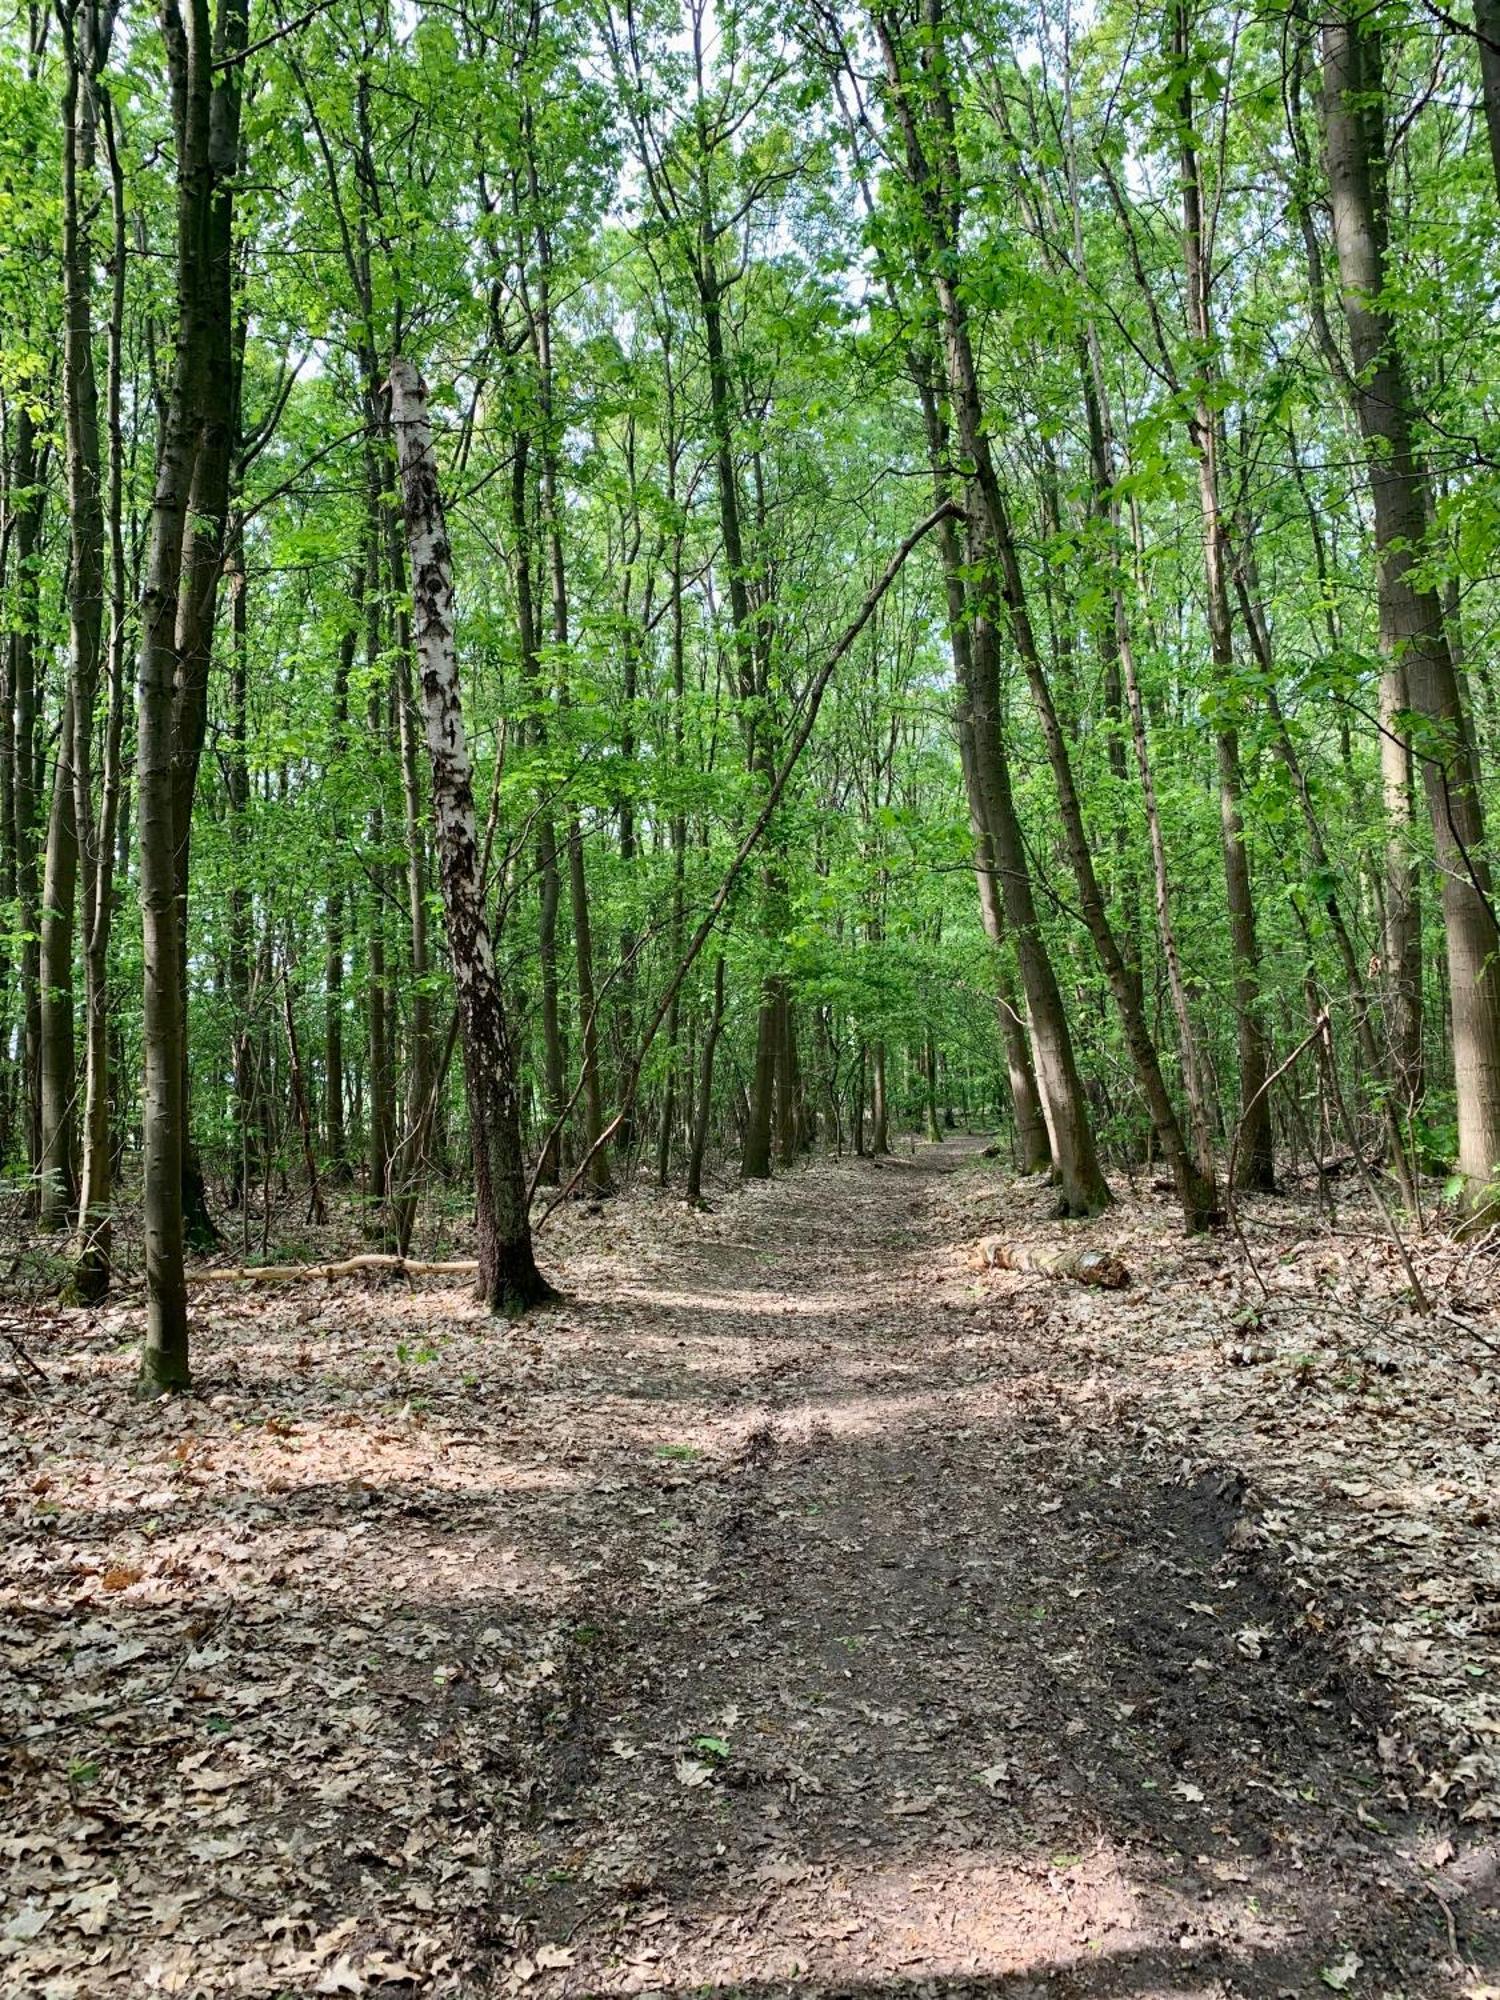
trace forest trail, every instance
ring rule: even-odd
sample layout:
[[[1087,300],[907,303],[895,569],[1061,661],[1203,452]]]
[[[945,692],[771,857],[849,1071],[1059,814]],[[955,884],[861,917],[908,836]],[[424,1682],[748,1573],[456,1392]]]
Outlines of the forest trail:
[[[1348,1689],[1331,1651],[1286,1629],[1295,1609],[1244,1555],[1235,1476],[1168,1477],[1144,1464],[1128,1423],[1078,1420],[1037,1376],[1047,1346],[1045,1293],[1007,1340],[975,1325],[933,1274],[944,1179],[977,1145],[953,1140],[909,1158],[790,1176],[740,1197],[734,1231],[643,1286],[654,1364],[635,1393],[662,1395],[656,1365],[677,1371],[657,1452],[683,1455],[636,1484],[635,1520],[576,1599],[576,1623],[547,1688],[545,1741],[521,1788],[530,1798],[502,1846],[499,1906],[524,1920],[506,1985],[563,1992],[690,1990],[1098,1994],[1450,1991],[1457,1966],[1442,1896],[1419,1864],[1447,1851],[1437,1830],[1389,1818],[1370,1731],[1351,1724]]]
[[[958,1138],[883,1162],[822,1162],[761,1185],[718,1189],[709,1214],[648,1194],[567,1215],[545,1249],[568,1294],[559,1308],[506,1332],[456,1286],[219,1289],[200,1307],[200,1393],[171,1405],[127,1405],[129,1312],[59,1315],[36,1408],[18,1401],[0,1707],[15,1749],[3,1847],[15,1886],[0,1916],[0,1989],[44,1996],[419,1994],[670,1992],[1077,1995],[1493,1994],[1495,1866],[1481,1829],[1405,1811],[1376,1752],[1381,1711],[1258,1541],[1238,1476],[1188,1434],[1124,1337],[1160,1307],[963,1266],[977,1204],[1013,1222],[1046,1196],[976,1169],[978,1141]],[[1222,1248],[1161,1250],[1212,1277]]]

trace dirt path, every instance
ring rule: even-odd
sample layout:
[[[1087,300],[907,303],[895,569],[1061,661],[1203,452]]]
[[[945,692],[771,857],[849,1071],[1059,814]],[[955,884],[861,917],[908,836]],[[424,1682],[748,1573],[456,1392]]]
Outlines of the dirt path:
[[[1161,1312],[1149,1291],[1117,1303],[1037,1281],[973,1278],[953,1252],[965,1191],[1021,1214],[1022,1192],[975,1173],[976,1142],[956,1140],[885,1164],[821,1164],[760,1187],[723,1189],[707,1216],[647,1195],[570,1216],[547,1250],[568,1299],[519,1331],[497,1330],[457,1287],[220,1292],[200,1309],[198,1396],[146,1409],[125,1399],[135,1329],[128,1310],[54,1319],[40,1386],[7,1400],[4,1596],[0,1604],[0,1992],[56,2000],[98,1996],[559,1995],[728,1988],[748,1994],[1354,1995],[1497,1997],[1494,1865],[1482,1828],[1410,1817],[1380,1756],[1380,1697],[1348,1683],[1313,1596],[1263,1548],[1239,1487],[1132,1353],[1120,1363],[1116,1312]]]
[[[1067,1422],[1034,1393],[1036,1356],[980,1331],[932,1287],[933,1185],[973,1149],[955,1142],[910,1161],[789,1177],[736,1202],[734,1232],[657,1275],[641,1296],[667,1315],[680,1355],[663,1442],[676,1476],[633,1482],[638,1519],[585,1590],[542,1708],[546,1738],[502,1850],[499,1904],[524,1920],[508,1982],[578,1992],[735,1987],[784,1993],[931,1984],[955,1994],[994,1986],[1080,1994],[1442,1991],[1492,1947],[1457,1930],[1463,1877],[1424,1874],[1443,1838],[1385,1808],[1370,1726],[1355,1719],[1339,1666],[1250,1556],[1241,1554],[1237,1481],[1203,1474],[1184,1484],[1143,1469],[1127,1424]]]

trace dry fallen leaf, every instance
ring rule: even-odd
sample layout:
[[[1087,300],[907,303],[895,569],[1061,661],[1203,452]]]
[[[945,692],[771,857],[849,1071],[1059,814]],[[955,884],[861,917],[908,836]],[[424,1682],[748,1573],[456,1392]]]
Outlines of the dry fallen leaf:
[[[346,1955],[329,1965],[320,1974],[312,1990],[319,1995],[362,1994],[365,1990],[367,1982],[362,1971],[356,1969],[350,1957]]]

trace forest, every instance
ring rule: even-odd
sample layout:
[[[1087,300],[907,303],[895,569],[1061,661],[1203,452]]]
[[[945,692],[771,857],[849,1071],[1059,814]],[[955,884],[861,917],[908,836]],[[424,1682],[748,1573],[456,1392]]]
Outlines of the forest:
[[[1500,798],[1500,0],[338,0],[0,0],[0,1415],[4,1521],[0,1987],[18,1994],[868,1992],[1451,1994],[1493,2000],[1500,1974],[1500,1568],[1500,937],[1493,836]]]

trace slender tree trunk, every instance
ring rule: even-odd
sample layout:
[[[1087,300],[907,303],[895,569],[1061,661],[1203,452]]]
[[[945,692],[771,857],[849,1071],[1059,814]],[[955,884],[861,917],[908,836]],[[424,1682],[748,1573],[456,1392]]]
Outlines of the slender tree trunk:
[[[475,1174],[480,1294],[494,1311],[518,1314],[554,1295],[534,1263],[519,1112],[519,1080],[482,897],[481,868],[470,765],[459,692],[451,560],[422,383],[411,363],[398,355],[391,364],[392,419],[398,443],[400,480],[413,588],[413,632],[420,674],[449,949],[458,991]]]
[[[1320,897],[1344,974],[1356,1042],[1378,1097],[1389,1162],[1407,1208],[1416,1211],[1417,1192],[1396,1102],[1390,1090],[1384,1087],[1384,1069],[1372,1022],[1373,1005],[1338,898],[1335,873],[1309,787],[1276,691],[1269,623],[1260,599],[1258,576],[1247,530],[1237,532],[1235,554],[1236,577],[1246,624],[1264,675],[1267,707],[1273,724],[1275,750],[1289,778],[1301,812],[1314,880],[1323,885]]]
[[[579,1008],[585,1146],[593,1150],[603,1128],[603,1106],[591,918],[582,830],[575,811],[569,814],[567,829],[568,868]],[[614,1191],[606,1154],[602,1149],[594,1151],[586,1174],[590,1186],[597,1195]]]
[[[232,872],[228,900],[227,980],[233,1031],[234,1160],[231,1175],[230,1207],[240,1208],[247,1199],[252,1136],[257,1126],[256,1096],[258,1068],[252,1021],[251,971],[253,906],[250,888],[248,726],[248,600],[241,534],[232,536],[229,576],[232,640],[230,666],[228,741],[224,762]]]
[[[1188,332],[1197,351],[1189,432],[1197,465],[1211,660],[1221,686],[1231,680],[1236,664],[1218,471],[1219,441],[1211,309],[1211,247],[1206,243],[1201,180],[1193,125],[1188,0],[1174,0],[1173,37],[1179,76],[1177,117],[1180,146],[1182,221]],[[1232,956],[1242,1114],[1236,1158],[1236,1183],[1249,1191],[1274,1189],[1274,1142],[1269,1091],[1270,1049],[1261,1014],[1259,947],[1251,878],[1241,810],[1243,783],[1237,730],[1222,722],[1214,733],[1220,809],[1220,833]]]
[[[749,591],[735,450],[732,382],[723,331],[723,304],[710,197],[705,183],[700,196],[699,245],[695,267],[704,329],[720,527],[728,585],[738,695],[743,709],[748,767],[769,783],[772,760],[770,718],[760,713],[755,620]],[[756,1053],[742,1144],[741,1173],[747,1180],[770,1177],[774,1131],[778,1044],[781,1032],[782,982],[774,968],[763,982],[757,1018]],[[777,936],[780,898],[775,869],[767,868],[763,881],[767,934]]]
[[[543,1042],[544,1109],[548,1130],[537,1172],[539,1184],[556,1185],[561,1179],[566,1153],[567,1060],[561,1018],[557,956],[557,920],[561,894],[555,821],[549,801],[539,803],[537,824],[538,958]],[[531,440],[529,433],[520,430],[514,439],[511,488],[511,520],[516,549],[516,587],[521,683],[525,698],[534,710],[529,735],[540,746],[546,739],[537,636],[533,530],[528,473]]]
[[[291,968],[292,955],[289,944],[284,946],[281,978],[283,1023],[286,1041],[289,1091],[297,1123],[309,1198],[308,1219],[320,1227],[326,1225],[327,1215],[319,1177],[312,1115],[296,1027]]]
[[[592,928],[581,825],[576,808],[569,811],[566,834],[570,903],[573,925],[580,1022],[580,1053],[588,1185],[599,1195],[613,1192],[608,1158],[596,1143],[603,1128],[603,1096],[600,1068]],[[536,301],[531,316],[531,333],[536,361],[541,421],[540,481],[551,592],[552,639],[563,662],[571,645],[567,584],[557,472],[550,297],[551,249],[549,232],[538,219],[536,231],[539,263]],[[537,183],[532,165],[532,196],[537,199]]]
[[[1064,836],[1084,918],[1116,1005],[1133,1066],[1164,1159],[1176,1187],[1188,1231],[1206,1228],[1217,1215],[1217,1198],[1211,1168],[1196,1157],[1184,1138],[1146,1016],[1141,988],[1123,954],[1106,909],[1072,771],[1066,738],[1053,702],[1048,678],[1039,658],[1025,605],[1023,580],[1010,526],[1002,508],[998,542],[1002,567],[1002,592],[1010,611],[1010,621],[1040,723],[1057,791]]]
[[[1027,1175],[1048,1172],[1052,1165],[1050,1143],[1032,1065],[1026,1027],[1009,976],[1000,957],[1005,938],[1005,921],[999,869],[977,768],[972,724],[966,706],[959,718],[960,751],[969,806],[981,916],[987,938],[996,951],[995,972],[997,1012],[1006,1059],[1008,1081],[1021,1171]],[[954,657],[961,662],[967,650],[966,634]],[[967,668],[960,665],[959,686],[967,684]]]
[[[565,1112],[567,1100],[567,1050],[562,1026],[557,958],[557,926],[561,891],[555,824],[549,811],[542,811],[537,848],[539,903],[538,941],[544,1053],[545,1100],[549,1132],[540,1171],[541,1181],[556,1184],[560,1179],[568,1158]]]
[[[933,1144],[941,1143],[943,1134],[938,1112],[937,1089],[937,1049],[931,1028],[925,1032],[921,1058],[921,1066],[924,1089],[924,1107],[927,1139]]]
[[[14,611],[10,639],[10,680],[14,719],[13,792],[16,892],[22,939],[20,959],[23,1014],[24,1099],[28,1165],[35,1174],[41,1162],[41,1028],[40,971],[41,896],[38,875],[37,804],[37,730],[36,641],[39,610],[38,568],[44,496],[30,395],[23,392],[16,412],[12,456],[12,484],[16,490],[14,532]]]
[[[163,27],[177,137],[177,286],[175,359],[158,438],[155,489],[142,595],[137,776],[145,971],[143,1021],[147,1327],[141,1367],[142,1391],[154,1393],[187,1385],[188,1331],[184,1268],[184,1168],[188,1161],[185,933],[189,832],[206,709],[207,678],[228,502],[228,476],[237,385],[232,367],[233,177],[239,165],[240,55],[248,33],[243,0],[227,0],[216,35],[206,0],[189,0],[185,12],[166,0]]]
[[[406,1057],[406,1097],[402,1116],[403,1130],[392,1162],[392,1209],[398,1255],[408,1254],[421,1174],[426,1164],[424,1138],[430,1127],[435,1054],[433,1040],[427,907],[427,861],[423,823],[418,739],[413,710],[411,634],[406,607],[406,563],[395,509],[387,504],[384,510],[388,525],[387,554],[394,608],[391,710],[395,723],[395,747],[401,783],[410,957],[409,1024]]]
[[[1430,512],[1426,479],[1413,448],[1406,366],[1384,301],[1386,260],[1384,94],[1377,24],[1340,8],[1325,17],[1322,30],[1325,150],[1342,300],[1350,344],[1355,408],[1366,445],[1379,565],[1379,617],[1383,652],[1404,670],[1410,710],[1423,721],[1418,750],[1439,868],[1450,989],[1459,1136],[1458,1170],[1475,1205],[1500,1177],[1500,942],[1485,840],[1480,777],[1439,599],[1419,573]]]
[[[44,1227],[63,1228],[77,1199],[76,1084],[73,1007],[73,938],[77,877],[82,863],[86,1023],[102,1003],[92,988],[103,967],[89,949],[97,865],[93,793],[94,713],[103,657],[104,527],[97,377],[93,353],[91,216],[94,201],[96,24],[92,3],[69,16],[63,129],[64,425],[69,524],[69,680],[48,844],[43,941],[43,1138],[41,1219]],[[103,1291],[90,1275],[75,1290]],[[58,797],[66,781],[70,796]]]
[[[73,957],[79,855],[74,766],[76,703],[71,685],[64,702],[45,848],[39,969],[41,1086],[40,1099],[39,1217],[42,1228],[59,1231],[68,1227],[76,1205],[76,1077]]]
[[[97,614],[90,612],[88,587],[75,592],[79,625],[72,638],[75,666],[75,783],[85,881],[81,921],[85,991],[85,1075],[79,1219],[73,1291],[82,1303],[97,1303],[108,1290],[111,1272],[113,1155],[111,1121],[109,950],[116,896],[115,855],[120,801],[125,692],[124,650],[127,583],[122,519],[124,462],[121,417],[126,242],[123,177],[114,148],[109,102],[92,79],[86,95],[80,78],[72,161],[75,178],[68,206],[78,209],[77,172],[92,172],[95,148],[94,104],[101,105],[110,167],[111,278],[107,352],[107,496],[102,496],[97,377],[92,350],[91,298],[86,295],[76,319],[69,293],[69,342],[79,338],[77,419],[81,508],[70,505],[73,535],[97,549]],[[92,711],[102,673],[107,691],[97,811],[92,799]],[[67,260],[90,288],[93,256],[86,231],[81,227]],[[106,55],[98,16],[89,9],[87,69],[96,77]],[[106,506],[109,556],[109,633],[106,653],[104,635]],[[88,557],[77,547],[73,553],[74,580],[89,573]],[[92,673],[76,672],[92,648]],[[70,436],[70,461],[73,414],[65,408]],[[65,367],[72,376],[72,354],[65,354]]]
[[[722,1030],[725,1007],[725,961],[721,953],[715,963],[712,1006],[701,1051],[697,1095],[690,1146],[686,1192],[688,1202],[697,1203],[701,1198],[701,1182],[711,1120],[715,1055]]]
[[[889,1120],[886,1067],[886,1045],[882,1038],[872,1044],[870,1050],[871,1120],[869,1151],[872,1157],[886,1156],[889,1152]]]
[[[1003,1042],[1022,1173],[1048,1172],[1052,1164],[1050,1144],[1038,1094],[1025,1027],[1001,953],[1004,941],[1004,911],[993,840],[976,760],[972,716],[961,699],[958,718],[960,754],[975,851],[975,869],[983,926],[995,953],[997,1011]],[[958,688],[970,684],[968,606],[957,527],[953,519],[944,519],[938,530],[950,643]],[[923,357],[913,352],[912,361],[924,417],[936,501],[947,499],[949,444],[932,377]]]
[[[1172,909],[1167,857],[1150,754],[1147,721],[1140,689],[1131,624],[1118,567],[1111,568],[1110,599],[1114,648],[1124,697],[1151,852],[1155,920],[1175,1022],[1193,1140],[1193,1157],[1198,1177],[1211,1197],[1214,1177],[1211,1110],[1187,994]],[[1095,506],[1117,548],[1123,544],[1123,526],[1115,490],[1115,460],[1112,428],[1096,337],[1091,327],[1083,357],[1083,385],[1095,485]]]
[[[1474,0],[1474,15],[1486,128],[1497,195],[1500,195],[1500,0]]]
[[[381,859],[385,838],[385,807],[376,784],[367,821],[371,858],[368,909],[366,1002],[367,1012],[368,1074],[367,1168],[370,1227],[378,1241],[390,1240],[391,1163],[395,1145],[395,1093],[391,1024],[391,1005],[386,944],[386,870]],[[381,627],[374,539],[369,543],[366,602],[367,652],[372,670],[381,656]],[[367,712],[372,740],[381,741],[386,708],[379,681],[372,679]]]
[[[903,136],[906,176],[921,200],[928,240],[926,261],[941,326],[949,395],[961,456],[970,473],[971,568],[993,578],[998,563],[1013,624],[1018,607],[1003,557],[1010,530],[987,432],[961,280],[961,178],[957,156],[940,0],[924,0],[921,64],[915,66],[896,45],[891,24],[881,15],[875,19],[892,105]],[[1099,1165],[1061,994],[1037,924],[1020,825],[1016,816],[1000,729],[998,645],[989,604],[975,605],[970,621],[970,685],[965,695],[980,785],[1027,997],[1036,1072],[1064,1209],[1077,1215],[1098,1212],[1112,1199]]]
[[[325,1007],[324,1012],[324,1136],[330,1181],[346,1182],[350,1176],[345,1108],[346,1072],[344,1045],[344,992],[348,895],[342,883],[335,882],[326,899]],[[347,754],[350,681],[359,634],[353,619],[340,641],[335,672],[332,755],[336,764]],[[348,838],[342,811],[334,815],[334,846],[342,852]],[[354,571],[353,603],[357,617],[363,594],[363,566]]]
[[[800,1149],[801,1131],[800,1076],[797,1052],[795,1015],[787,985],[783,980],[778,986],[775,1026],[776,1081],[775,1086],[775,1121],[777,1161],[783,1167],[793,1164]]]
[[[1112,1198],[1098,1162],[1069,1028],[1055,972],[1039,930],[1025,848],[1012,797],[1010,775],[1000,733],[998,651],[993,625],[981,615],[970,626],[970,682],[961,692],[972,731],[977,773],[1010,931],[1014,939],[1026,998],[1039,1089],[1063,1211],[1074,1216],[1094,1213],[1109,1205]]]

